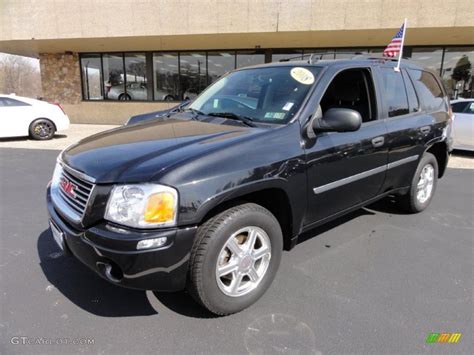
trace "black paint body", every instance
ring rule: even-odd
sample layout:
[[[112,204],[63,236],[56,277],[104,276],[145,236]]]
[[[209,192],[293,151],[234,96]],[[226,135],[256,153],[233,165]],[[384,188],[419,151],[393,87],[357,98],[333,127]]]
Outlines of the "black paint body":
[[[323,69],[296,117],[286,125],[262,125],[247,127],[235,121],[210,117],[206,122],[191,120],[190,113],[177,113],[164,120],[154,120],[119,128],[89,137],[63,152],[61,158],[65,164],[96,179],[97,184],[89,203],[82,223],[74,224],[54,206],[48,193],[48,207],[52,220],[66,233],[66,244],[72,253],[104,277],[104,273],[97,266],[97,261],[109,260],[123,272],[123,278],[117,284],[135,288],[173,291],[185,288],[189,256],[197,228],[207,216],[228,201],[245,200],[254,194],[266,190],[280,193],[288,205],[289,228],[285,236],[288,246],[294,245],[300,233],[391,193],[405,192],[410,184],[419,160],[425,151],[437,144],[442,148],[445,159],[440,167],[441,176],[444,171],[451,145],[448,106],[440,112],[413,112],[407,115],[388,118],[378,74],[381,66],[395,67],[393,61],[363,60],[346,60],[342,61],[323,61],[312,64],[293,62],[268,65],[304,66],[315,65]],[[373,76],[378,112],[376,120],[365,123],[355,132],[327,132],[312,134],[308,133],[322,96],[332,79],[341,71],[350,68],[368,68]],[[179,209],[177,227],[150,231],[136,230],[115,225],[104,220],[104,213],[109,193],[114,184],[154,182],[175,187],[179,194]],[[315,193],[313,189],[387,166],[391,163],[415,157],[415,159],[338,187]],[[136,251],[136,241],[164,234],[169,237],[167,245],[157,250]],[[383,136],[383,144],[375,147],[372,140]],[[430,127],[429,133],[420,129],[426,126]],[[405,62],[402,66],[416,67]]]

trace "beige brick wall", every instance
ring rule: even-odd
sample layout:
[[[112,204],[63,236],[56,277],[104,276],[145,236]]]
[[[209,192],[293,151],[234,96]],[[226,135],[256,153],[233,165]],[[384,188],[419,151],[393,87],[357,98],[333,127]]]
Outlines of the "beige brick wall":
[[[124,124],[130,116],[165,109],[176,105],[176,103],[154,102],[135,102],[105,101],[91,102],[83,101],[76,104],[66,104],[62,105],[66,113],[69,117],[72,123],[117,124]]]
[[[81,100],[80,70],[78,54],[54,54],[48,53],[46,54],[40,54],[40,63],[43,97],[49,101],[58,102],[62,104],[78,104]]]

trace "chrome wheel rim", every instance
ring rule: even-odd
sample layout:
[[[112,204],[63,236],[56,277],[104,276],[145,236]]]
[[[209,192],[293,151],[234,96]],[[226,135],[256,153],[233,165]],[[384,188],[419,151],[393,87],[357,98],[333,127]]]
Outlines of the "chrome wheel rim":
[[[248,226],[237,231],[230,236],[221,250],[218,257],[216,265],[216,279],[220,290],[228,296],[235,297],[239,297],[249,293],[256,288],[263,279],[270,263],[271,255],[271,245],[269,236],[263,229],[253,226]]]
[[[425,203],[431,196],[432,191],[434,183],[434,167],[430,164],[426,164],[423,168],[421,172],[419,180],[417,186],[417,200],[421,203]]]
[[[49,136],[51,133],[53,128],[51,124],[47,122],[43,122],[38,124],[34,127],[34,133],[38,136],[42,138]]]

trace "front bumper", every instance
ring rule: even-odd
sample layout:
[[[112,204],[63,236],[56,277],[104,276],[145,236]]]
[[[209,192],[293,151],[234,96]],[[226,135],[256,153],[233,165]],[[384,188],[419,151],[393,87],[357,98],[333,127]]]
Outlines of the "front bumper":
[[[185,288],[190,253],[194,240],[196,227],[180,228],[170,228],[157,231],[151,231],[133,230],[117,226],[104,221],[85,230],[79,230],[74,227],[58,214],[51,200],[51,194],[49,186],[47,192],[47,207],[52,222],[64,235],[65,252],[70,253],[102,277],[115,284],[126,287],[144,290],[171,291],[178,291]],[[136,245],[140,240],[167,236],[167,242],[161,247],[155,249],[137,250]]]

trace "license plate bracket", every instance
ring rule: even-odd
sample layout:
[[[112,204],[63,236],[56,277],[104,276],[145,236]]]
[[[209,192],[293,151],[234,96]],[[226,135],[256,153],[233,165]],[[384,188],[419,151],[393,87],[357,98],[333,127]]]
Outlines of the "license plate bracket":
[[[65,245],[64,234],[60,229],[54,222],[50,220],[49,222],[52,235],[55,241],[62,251],[65,251],[66,246]]]

